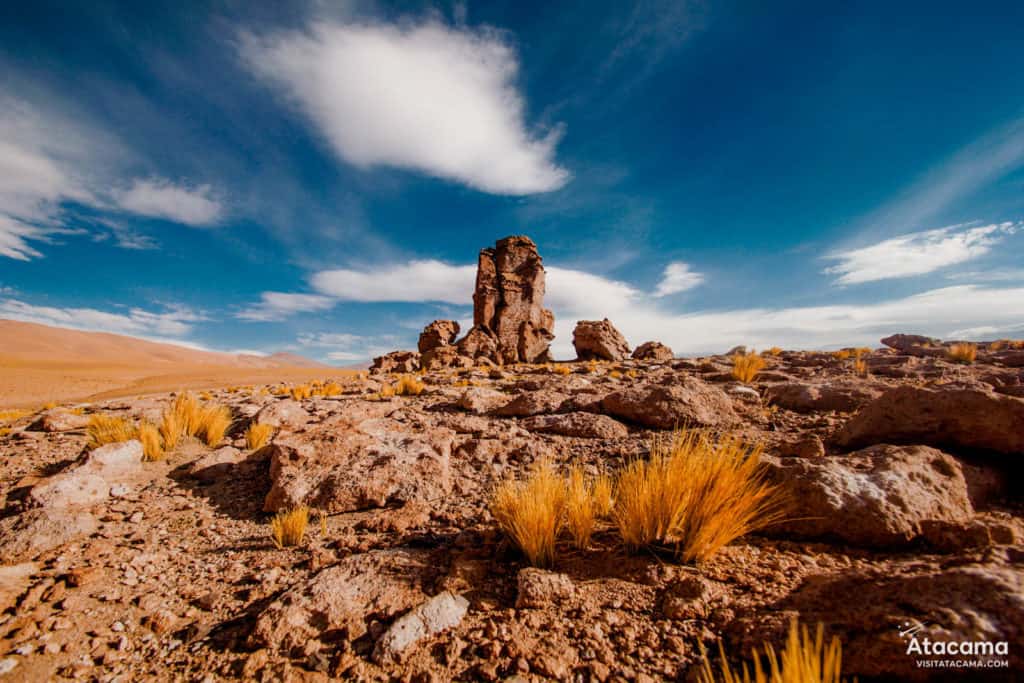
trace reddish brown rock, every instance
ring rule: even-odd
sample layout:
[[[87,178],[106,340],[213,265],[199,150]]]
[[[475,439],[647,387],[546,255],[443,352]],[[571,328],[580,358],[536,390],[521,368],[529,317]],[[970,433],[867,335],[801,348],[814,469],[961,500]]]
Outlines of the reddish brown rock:
[[[693,377],[685,376],[670,384],[649,384],[630,387],[607,395],[600,401],[600,411],[605,414],[657,429],[670,429],[692,426],[727,426],[737,422],[738,417],[728,396],[720,389]]]
[[[639,360],[653,360],[660,361],[673,359],[674,355],[671,348],[657,341],[648,341],[638,346],[632,353],[632,358]]]
[[[918,335],[896,334],[881,339],[881,343],[904,354],[923,357],[930,356],[943,356],[946,352],[941,340]]]
[[[418,352],[406,351],[395,351],[373,359],[373,363],[370,369],[371,373],[390,373],[392,372],[401,373],[416,372],[420,367],[420,355]]]
[[[997,393],[978,384],[965,385],[945,385],[928,387],[900,386],[891,389],[856,413],[842,428],[836,440],[840,446],[852,448],[878,443],[917,443],[963,450],[979,450],[1010,454],[1024,453],[1024,399]]]
[[[905,545],[922,534],[922,523],[929,521],[967,522],[974,514],[965,479],[957,461],[949,455],[925,446],[898,447],[881,445],[844,455],[811,459],[765,457],[767,475],[780,489],[788,504],[787,517],[791,520],[771,527],[770,533],[802,538],[834,539],[868,547],[891,547]]]
[[[568,394],[546,389],[526,392],[519,395],[504,405],[493,410],[492,414],[496,416],[515,417],[524,417],[557,412],[562,404],[569,398]]]
[[[451,320],[435,320],[426,326],[419,337],[418,344],[418,349],[421,354],[425,354],[429,351],[442,347],[454,344],[460,329],[458,322]]]
[[[449,461],[454,432],[445,428],[415,427],[387,417],[359,416],[350,414],[324,423],[299,434],[278,437],[271,447],[271,487],[264,502],[265,511],[276,511],[304,505],[330,512],[343,512],[396,505],[416,505],[445,495],[451,488]]]
[[[582,412],[571,412],[571,413],[552,415],[539,415],[525,419],[521,423],[522,427],[531,432],[553,434],[581,438],[609,439],[622,438],[628,436],[628,430],[625,425],[605,415]]]
[[[61,432],[85,429],[88,425],[90,420],[90,416],[82,414],[77,414],[66,410],[56,409],[55,410],[47,411],[37,423],[33,425],[34,429],[38,424],[38,428],[45,432]]]
[[[475,358],[484,355],[499,364],[522,362],[533,363],[550,361],[549,346],[553,338],[554,316],[550,310],[543,308],[545,289],[545,272],[535,244],[526,236],[511,236],[498,241],[493,249],[487,248],[480,251],[473,302],[474,306],[474,326],[463,340],[459,342],[460,354]]]
[[[629,345],[623,336],[607,318],[600,321],[578,321],[573,331],[573,344],[579,360],[599,360],[620,361],[628,357],[630,352]]]
[[[803,413],[837,411],[850,413],[883,394],[883,389],[870,383],[850,381],[851,382],[817,383],[792,382],[772,385],[765,390],[765,397],[769,403],[790,410]]]
[[[421,367],[428,371],[432,371],[447,368],[469,368],[474,366],[475,362],[473,358],[460,354],[459,349],[454,346],[438,346],[421,354]]]

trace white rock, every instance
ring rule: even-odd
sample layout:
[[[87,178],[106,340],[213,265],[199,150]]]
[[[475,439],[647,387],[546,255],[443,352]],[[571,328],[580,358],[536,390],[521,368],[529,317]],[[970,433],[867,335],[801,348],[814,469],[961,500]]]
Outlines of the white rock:
[[[394,622],[377,643],[373,657],[378,661],[399,658],[406,649],[423,639],[437,634],[447,629],[457,626],[465,616],[469,603],[462,595],[458,596],[446,591],[428,600]]]

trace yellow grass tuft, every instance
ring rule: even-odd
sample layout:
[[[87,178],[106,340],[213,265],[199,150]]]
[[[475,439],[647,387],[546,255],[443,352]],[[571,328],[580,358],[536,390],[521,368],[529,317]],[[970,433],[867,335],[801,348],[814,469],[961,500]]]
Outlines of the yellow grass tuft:
[[[411,375],[403,375],[398,380],[394,386],[394,390],[396,395],[402,396],[406,395],[415,396],[422,394],[425,389],[425,385],[421,382]]]
[[[555,544],[562,525],[566,504],[565,481],[557,474],[550,460],[540,460],[523,481],[508,480],[497,487],[491,502],[491,512],[501,529],[523,553],[531,565],[541,567],[551,566],[555,556]]]
[[[137,437],[143,446],[143,461],[157,461],[161,460],[165,457],[165,453],[161,436],[157,426],[149,422],[143,421],[139,426],[137,430]]]
[[[867,362],[861,358],[857,358],[854,363],[854,370],[856,374],[862,377],[867,377],[868,371]]]
[[[395,396],[395,388],[390,385],[383,385],[377,395],[378,399],[390,398]]]
[[[840,683],[842,656],[840,641],[834,635],[826,646],[823,627],[819,622],[815,637],[811,638],[806,625],[798,629],[797,619],[792,619],[786,644],[779,657],[770,643],[764,645],[767,668],[762,662],[762,658],[755,649],[753,653],[754,673],[752,678],[746,663],[742,669],[742,676],[732,670],[727,661],[723,645],[718,644],[721,658],[720,677],[716,677],[702,646],[704,657],[699,679],[701,683],[789,683]]]
[[[849,349],[840,349],[842,350],[833,351],[831,355],[838,360],[843,361],[849,359],[853,354],[853,350]]]
[[[31,414],[31,411],[20,409],[10,409],[6,410],[0,411],[0,423],[11,423]]]
[[[617,370],[613,370],[609,372],[609,377],[616,379],[620,379],[623,375],[621,371]]]
[[[306,384],[298,385],[291,388],[289,393],[294,400],[301,400],[306,399],[312,396],[312,388]]]
[[[955,362],[968,363],[974,363],[977,355],[977,345],[970,343],[957,343],[950,346],[947,352],[949,358]]]
[[[266,424],[252,423],[246,431],[245,436],[247,447],[251,450],[258,450],[267,444],[272,436],[274,430],[273,426]]]
[[[581,467],[575,466],[570,469],[566,484],[565,497],[566,524],[575,547],[579,549],[586,549],[590,544],[597,516],[595,508],[593,493],[593,484],[587,480]]]
[[[733,365],[731,373],[734,379],[744,383],[749,383],[755,378],[759,371],[765,367],[765,362],[763,358],[755,353],[750,353],[746,354],[736,354],[732,357]]]
[[[326,397],[331,397],[339,395],[344,391],[341,385],[333,381],[322,385],[319,390],[319,395]]]
[[[677,557],[684,562],[705,560],[735,539],[780,520],[783,511],[776,487],[765,482],[759,463],[760,446],[748,447],[736,437],[727,437],[714,444],[695,432],[677,432],[669,439],[658,439],[653,442],[649,461],[635,459],[620,472],[615,488],[616,498],[613,516],[623,540],[629,549],[674,545]]]
[[[289,546],[295,546],[302,543],[309,520],[309,509],[305,506],[300,506],[291,510],[279,512],[270,520],[271,536],[276,547],[280,549]]]
[[[55,401],[50,401],[42,405],[42,410],[51,410],[57,407],[59,404]]]
[[[90,417],[87,432],[89,438],[88,445],[89,449],[112,443],[119,443],[128,441],[138,438],[138,430],[133,421],[122,417],[97,414]]]
[[[208,446],[213,447],[221,442],[232,422],[231,412],[227,406],[212,404],[207,404],[201,408],[198,417],[198,423],[193,434],[204,441]]]
[[[607,475],[602,473],[595,478],[592,484],[591,493],[595,514],[598,518],[603,519],[607,518],[612,514],[614,499],[614,486],[612,478]]]
[[[773,346],[762,353],[762,355],[766,355],[776,357],[782,355],[783,349],[777,346]]]
[[[9,435],[12,431],[11,428],[7,427],[4,427],[0,428],[0,437],[4,437]]]
[[[557,364],[553,366],[552,371],[556,374],[564,376],[570,374],[573,370],[566,364]]]

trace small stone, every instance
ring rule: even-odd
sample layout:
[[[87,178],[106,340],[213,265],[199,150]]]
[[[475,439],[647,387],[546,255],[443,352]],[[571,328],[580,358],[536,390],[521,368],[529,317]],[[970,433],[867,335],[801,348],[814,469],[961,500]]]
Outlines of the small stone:
[[[141,511],[137,511],[129,517],[128,521],[133,524],[137,524],[143,521],[144,517],[144,513]]]

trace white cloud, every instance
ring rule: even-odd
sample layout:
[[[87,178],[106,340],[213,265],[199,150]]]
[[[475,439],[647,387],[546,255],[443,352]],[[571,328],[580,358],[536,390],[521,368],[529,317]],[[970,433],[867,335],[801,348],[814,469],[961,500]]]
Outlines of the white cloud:
[[[653,296],[662,297],[693,289],[704,282],[704,276],[700,273],[692,271],[687,263],[681,262],[671,262],[665,267],[662,279],[657,286]]]
[[[282,320],[295,313],[321,311],[330,309],[336,301],[328,297],[314,294],[272,292],[262,292],[260,302],[237,313],[236,317],[243,320],[265,322]]]
[[[441,302],[464,305],[471,301],[475,280],[476,266],[454,266],[435,260],[415,260],[402,264],[387,265],[360,270],[342,269],[323,271],[314,274],[310,281],[315,290],[340,300],[366,302]]]
[[[985,255],[1004,237],[1015,232],[1017,226],[1008,222],[977,227],[954,226],[914,233],[888,239],[873,245],[832,254],[827,258],[839,261],[837,265],[825,269],[825,273],[839,276],[835,283],[845,285],[927,274],[942,268],[967,261]]]
[[[410,169],[462,183],[493,194],[521,195],[556,190],[567,182],[570,174],[553,160],[561,130],[557,128],[540,135],[526,128],[524,99],[515,86],[519,67],[515,51],[493,30],[450,27],[433,20],[414,26],[344,24],[322,21],[309,26],[309,31],[281,33],[265,38],[243,37],[242,57],[251,69],[283,89],[314,123],[341,158],[361,168],[379,165]]]
[[[222,217],[223,209],[221,202],[214,196],[213,189],[208,185],[189,186],[185,185],[176,185],[165,179],[154,178],[145,180],[135,180],[128,189],[115,190],[113,194],[116,203],[120,208],[132,213],[165,219],[192,226],[206,226],[214,224]]]
[[[7,298],[0,300],[0,318],[81,330],[149,337],[182,337],[192,332],[193,323],[206,319],[201,315],[181,305],[168,306],[164,312],[154,312],[139,308],[129,309],[127,313],[113,313],[92,308],[58,307],[37,306],[19,300]],[[174,343],[196,348],[202,347],[175,339]]]
[[[596,302],[616,310],[630,307],[642,296],[641,292],[628,284],[581,271],[549,266],[546,269],[546,288],[545,305],[555,311],[574,312],[589,309]]]
[[[297,340],[299,345],[305,349],[317,349],[323,352],[323,357],[331,361],[340,362],[354,362],[366,360],[392,351],[401,346],[401,339],[394,335],[386,335],[364,336],[347,333],[306,333],[299,335]]]

